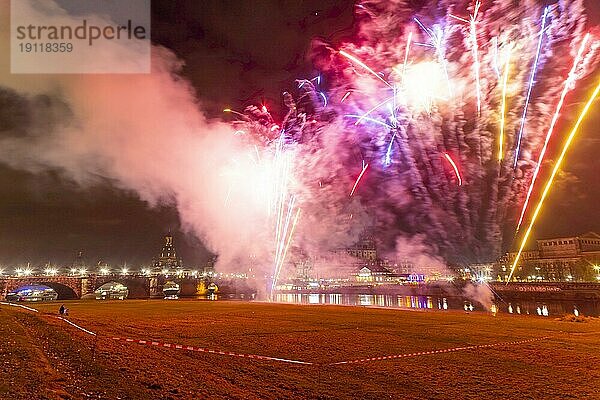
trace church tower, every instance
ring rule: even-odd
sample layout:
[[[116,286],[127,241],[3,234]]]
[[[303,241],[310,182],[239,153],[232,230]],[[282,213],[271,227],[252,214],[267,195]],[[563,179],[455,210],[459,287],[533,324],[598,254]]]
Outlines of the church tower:
[[[84,254],[82,250],[81,250],[77,252],[77,255],[72,265],[72,268],[81,269],[86,267],[87,265],[86,260],[85,262]]]
[[[162,249],[158,258],[154,263],[155,267],[170,269],[181,268],[183,267],[182,259],[177,257],[176,250],[173,241],[173,235],[169,232],[164,238],[164,243]]]

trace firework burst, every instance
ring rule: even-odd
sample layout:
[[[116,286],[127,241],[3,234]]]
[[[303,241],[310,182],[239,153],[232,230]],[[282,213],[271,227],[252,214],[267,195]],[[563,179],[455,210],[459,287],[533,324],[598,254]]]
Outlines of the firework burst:
[[[274,243],[273,267],[274,285],[288,261],[301,254],[309,257],[357,239],[355,233],[370,223],[382,248],[393,251],[399,238],[422,237],[423,251],[451,262],[465,263],[492,260],[511,244],[515,226],[526,217],[525,209],[549,140],[544,127],[550,126],[550,134],[558,118],[567,88],[572,88],[575,77],[584,77],[599,60],[595,51],[576,52],[583,39],[583,9],[578,2],[546,8],[530,4],[515,6],[512,2],[474,3],[467,18],[457,17],[434,1],[413,13],[406,1],[392,2],[373,0],[356,9],[361,16],[358,43],[344,43],[335,50],[317,78],[298,80],[297,93],[283,95],[289,112],[278,125],[266,110],[250,108],[236,130],[245,132],[263,147],[260,158],[264,164],[268,148],[275,156],[271,169],[283,171],[275,181],[268,209],[273,209]],[[567,70],[571,64],[567,57],[551,57],[551,53],[578,54],[565,84],[557,84],[556,71]],[[544,110],[561,98],[551,121]],[[517,149],[514,157],[505,149]],[[275,140],[272,132],[283,132]],[[531,155],[541,153],[538,161]]]

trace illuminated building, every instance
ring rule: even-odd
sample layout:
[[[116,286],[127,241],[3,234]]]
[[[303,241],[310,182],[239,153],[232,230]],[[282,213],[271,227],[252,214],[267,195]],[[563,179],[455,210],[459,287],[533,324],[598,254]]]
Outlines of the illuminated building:
[[[398,273],[405,274],[411,274],[415,272],[416,271],[415,266],[413,262],[409,260],[402,260],[404,261],[400,261],[396,266],[395,264],[395,269]]]
[[[391,268],[387,260],[378,260],[362,266],[358,271],[352,274],[353,277],[356,283],[361,284],[374,284],[378,285],[387,284],[395,284],[411,282],[414,283],[425,282],[425,274],[412,272],[408,273],[398,273],[397,270]]]
[[[306,257],[294,262],[295,272],[295,278],[298,280],[307,282],[312,278],[313,266],[313,261]]]
[[[179,269],[183,268],[183,264],[182,259],[177,257],[176,250],[173,241],[173,235],[169,232],[164,238],[164,243],[162,249],[158,258],[153,261],[153,266],[161,270],[166,269]]]
[[[484,282],[489,281],[493,279],[493,275],[494,267],[493,263],[474,263],[476,264],[471,264],[463,270],[459,270],[459,276],[466,280],[476,280],[480,282]]]
[[[215,273],[215,265],[217,261],[217,257],[215,256],[209,259],[203,268],[203,274],[210,276],[213,276]],[[251,263],[249,270],[250,273],[253,273],[254,269],[253,263],[252,265]]]
[[[313,275],[329,278],[342,279],[347,279],[359,269],[366,264],[377,262],[377,250],[375,242],[373,238],[365,234],[358,242],[350,246],[331,250],[327,256],[322,257],[312,260],[304,260],[295,264],[296,274],[299,278],[304,279]],[[327,276],[322,276],[324,270]]]
[[[334,255],[339,258],[337,266],[333,269],[337,271],[345,271],[345,278],[349,274],[353,282],[358,283],[373,283],[378,284],[389,283],[422,282],[426,280],[438,280],[442,273],[439,266],[420,265],[416,266],[411,260],[403,260],[397,263],[391,262],[389,260],[379,258],[375,241],[371,235],[364,235],[360,241],[352,246],[333,251]]]
[[[514,279],[518,281],[599,281],[598,265],[600,264],[600,235],[590,232],[579,236],[536,240],[536,249],[524,251],[515,270]],[[510,272],[510,266],[514,262],[517,252],[509,252],[499,259],[496,264],[497,276],[499,280],[507,280]]]
[[[359,242],[355,245],[351,247],[344,249],[347,254],[353,257],[366,261],[373,261],[377,260],[377,250],[375,242],[373,238],[369,237],[365,237]]]
[[[366,262],[375,262],[377,259],[377,250],[376,245],[374,239],[369,236],[366,236],[354,245],[346,248],[337,249],[332,252],[338,256],[349,256],[356,259],[355,266],[363,265]]]
[[[77,255],[72,265],[72,268],[79,270],[87,268],[87,264],[84,257],[83,252],[84,251],[78,251]]]
[[[379,263],[372,263],[362,267],[359,271],[353,274],[357,282],[362,283],[380,283],[393,281],[397,281],[398,275],[393,271],[387,268]]]

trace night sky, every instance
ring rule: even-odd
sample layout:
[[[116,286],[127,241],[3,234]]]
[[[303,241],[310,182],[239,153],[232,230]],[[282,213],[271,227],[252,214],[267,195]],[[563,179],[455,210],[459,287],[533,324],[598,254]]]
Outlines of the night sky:
[[[191,1],[153,0],[152,21],[153,41],[174,51],[186,63],[182,74],[191,81],[204,108],[212,118],[220,118],[223,107],[242,108],[247,104],[267,103],[275,113],[282,107],[281,92],[293,86],[295,78],[315,75],[308,53],[314,37],[322,37],[335,44],[353,36],[353,3],[345,1]],[[77,250],[84,250],[88,262],[95,263],[100,260],[115,264],[130,263],[148,263],[161,247],[162,235],[171,228],[176,236],[176,245],[187,264],[203,263],[209,255],[197,240],[179,232],[177,210],[166,208],[150,208],[133,193],[116,189],[108,181],[90,188],[82,189],[51,172],[35,175],[10,169],[0,164],[0,264],[10,265],[30,261],[35,265],[49,261],[56,263],[72,263]],[[596,103],[594,112],[584,125],[566,160],[563,176],[551,195],[534,234],[537,238],[583,233],[591,230],[600,231],[600,188],[598,184],[600,139],[596,134],[600,119]],[[592,23],[600,24],[600,3],[589,0],[588,8]],[[575,113],[581,105],[568,104],[565,110]]]
[[[184,76],[192,82],[205,110],[214,118],[221,117],[224,105],[241,108],[250,103],[265,102],[273,105],[274,114],[281,103],[280,93],[294,83],[294,79],[314,72],[307,54],[313,37],[320,36],[334,41],[352,34],[353,4],[343,1],[259,1],[165,1],[153,0],[152,5],[152,41],[169,48],[185,61]],[[207,252],[195,238],[178,231],[179,223],[176,209],[165,208],[151,209],[133,193],[115,189],[109,182],[90,188],[82,189],[52,173],[36,175],[10,169],[0,163],[0,263],[8,265],[30,261],[34,264],[50,261],[54,263],[71,263],[79,249],[83,250],[88,262],[95,263],[100,260],[110,263],[148,263],[160,250],[164,233],[171,228],[175,235],[176,245],[187,264],[202,263],[208,258]]]

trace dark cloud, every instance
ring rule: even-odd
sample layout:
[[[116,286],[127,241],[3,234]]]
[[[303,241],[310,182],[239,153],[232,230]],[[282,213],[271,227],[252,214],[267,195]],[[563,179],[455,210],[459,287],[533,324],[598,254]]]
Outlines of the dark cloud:
[[[0,210],[3,222],[0,226],[0,238],[1,264],[8,265],[30,261],[35,265],[49,261],[57,263],[71,263],[77,251],[84,250],[88,262],[95,263],[101,260],[111,263],[147,263],[159,251],[165,230],[172,228],[176,233],[179,225],[177,212],[169,208],[150,208],[135,195],[115,189],[108,182],[83,190],[73,183],[67,181],[57,173],[31,174],[1,166],[0,171]],[[207,256],[206,251],[192,239],[178,234],[178,246],[190,263],[203,262]]]

